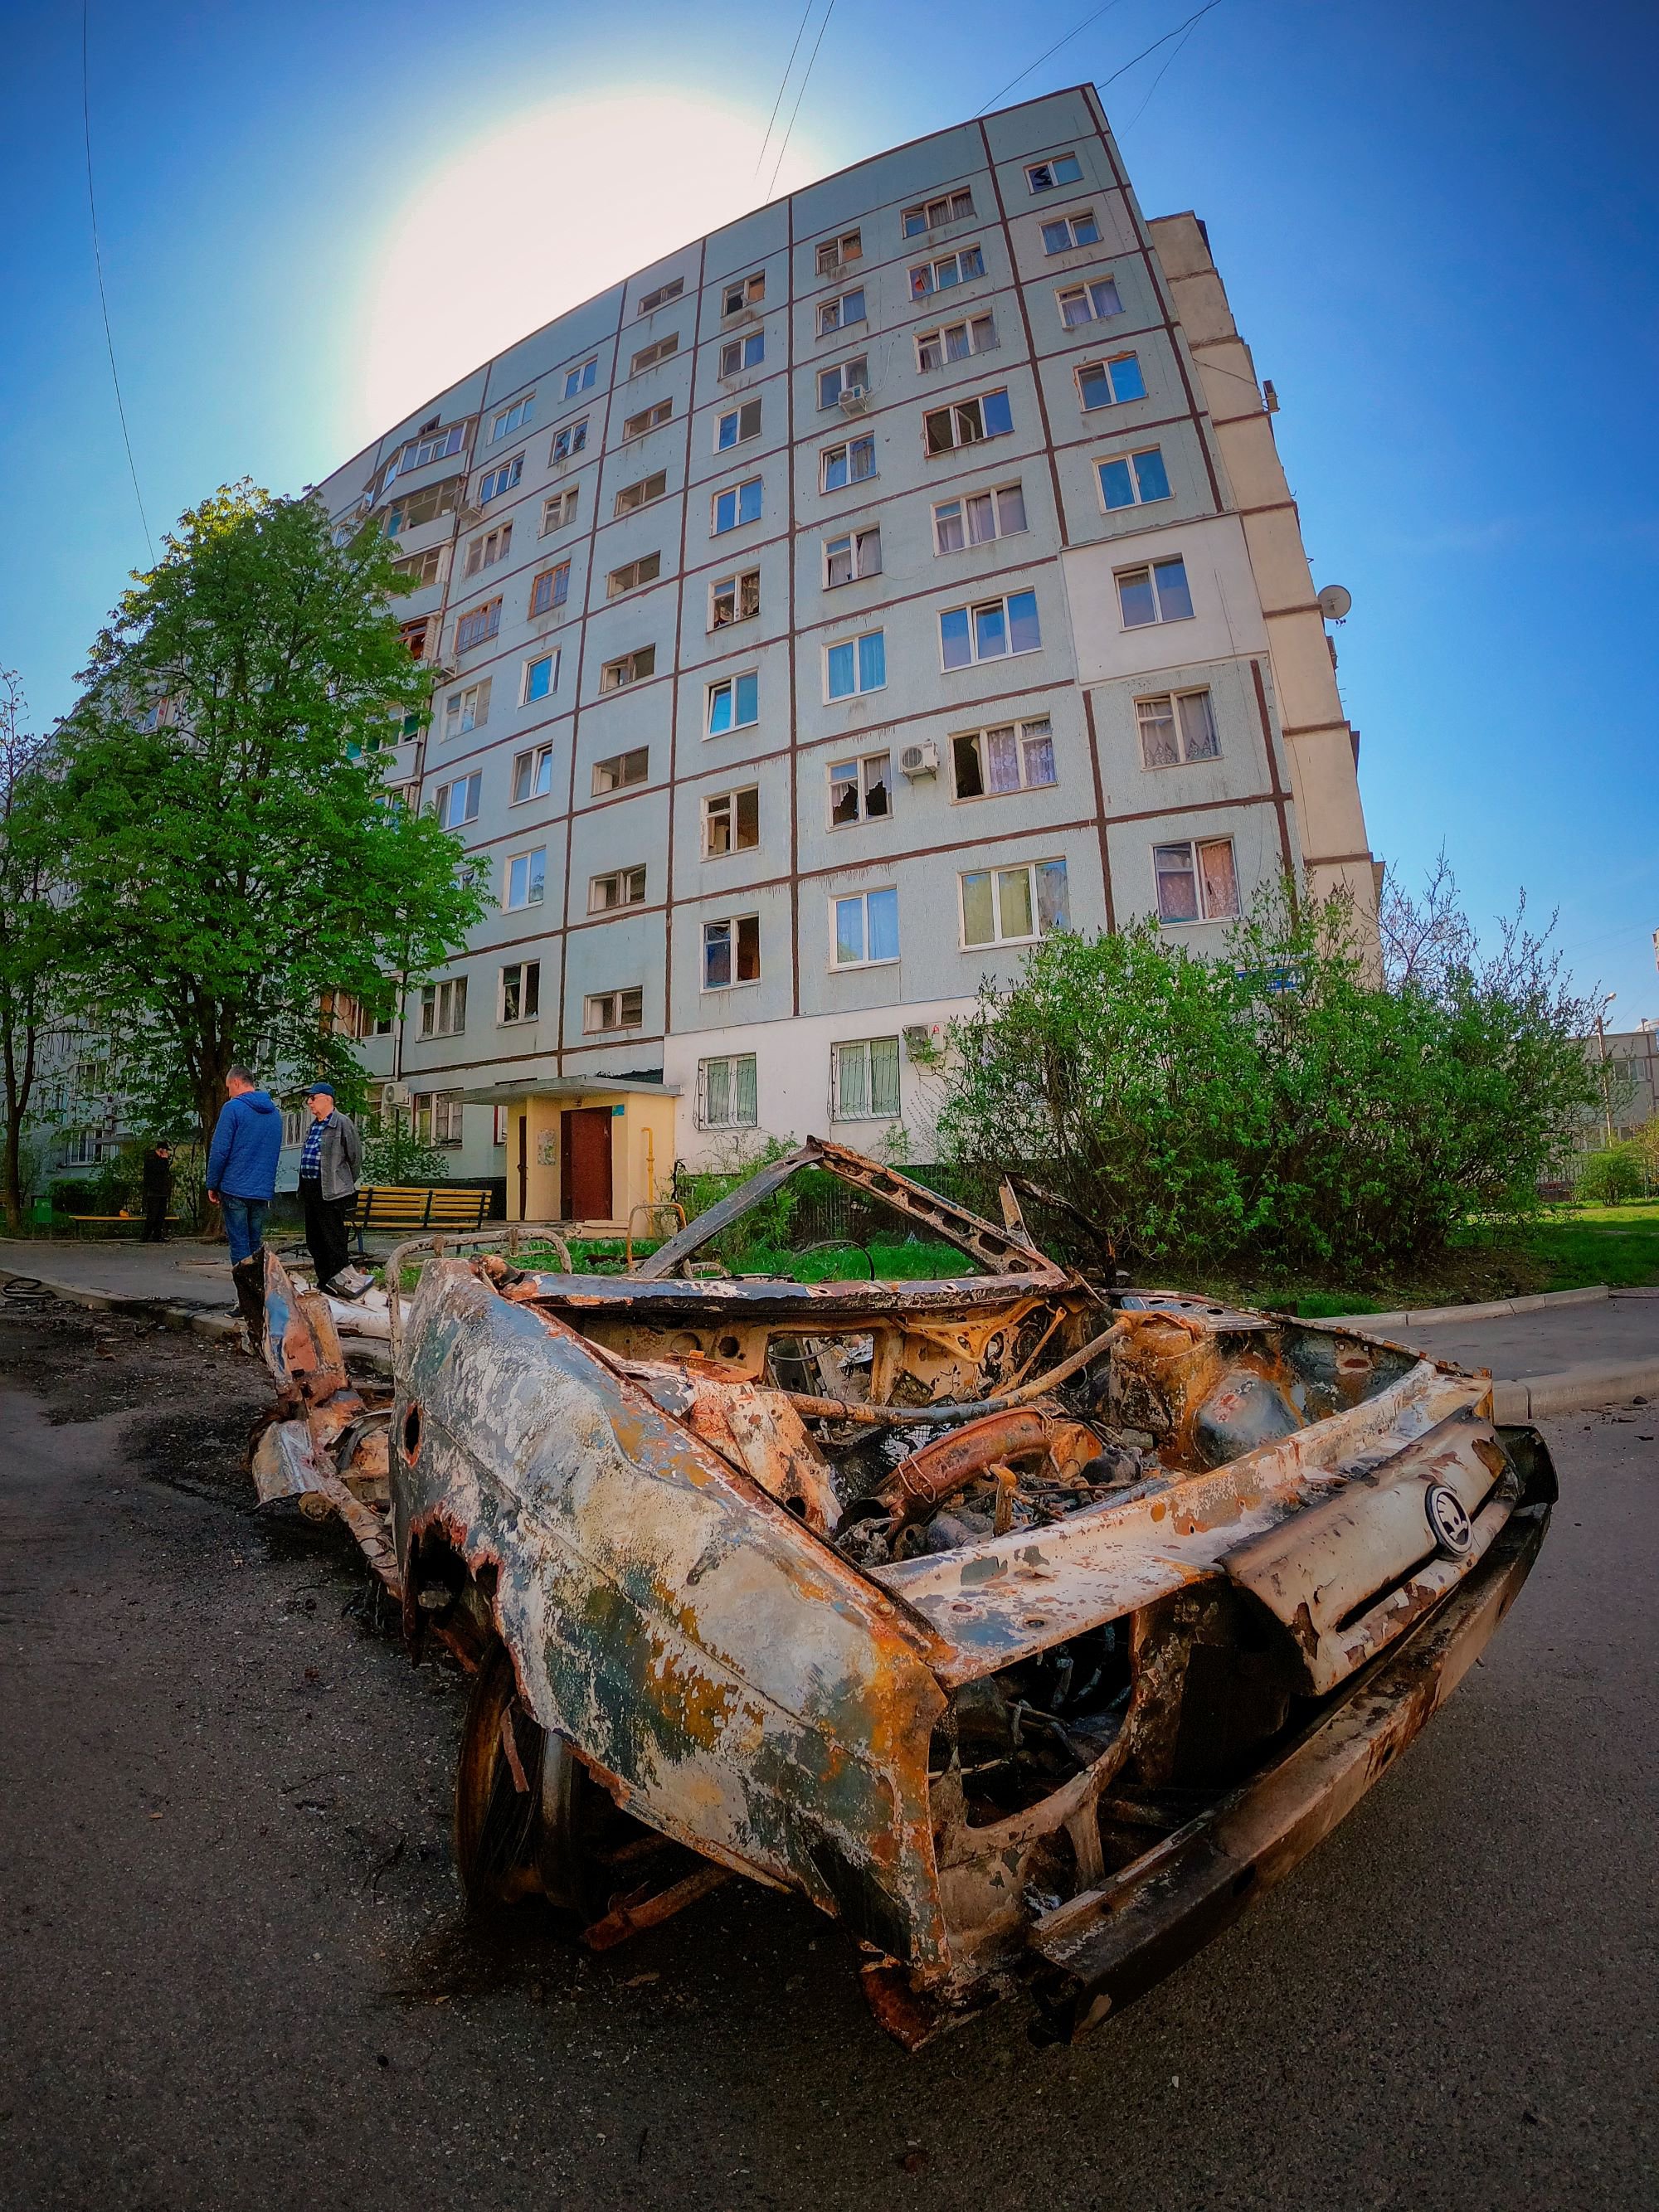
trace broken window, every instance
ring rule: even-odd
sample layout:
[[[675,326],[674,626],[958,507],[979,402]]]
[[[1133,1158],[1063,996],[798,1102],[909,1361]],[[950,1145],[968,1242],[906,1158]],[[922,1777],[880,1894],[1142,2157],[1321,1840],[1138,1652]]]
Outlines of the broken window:
[[[1240,909],[1232,839],[1217,838],[1155,846],[1153,855],[1159,921],[1174,924],[1237,918]]]
[[[540,961],[530,961],[505,965],[500,971],[499,1021],[503,1024],[537,1020],[539,1012]]]
[[[759,918],[753,915],[706,922],[703,926],[703,990],[714,990],[760,980]]]
[[[902,214],[902,229],[905,235],[914,235],[951,222],[971,216],[975,211],[971,189],[962,188],[905,209]]]
[[[960,800],[1053,786],[1056,781],[1051,722],[1047,716],[954,736],[951,740],[955,795]]]
[[[924,373],[995,349],[997,342],[993,316],[988,313],[959,324],[947,325],[917,335],[916,342],[918,368]]]
[[[891,812],[889,755],[885,752],[832,764],[829,769],[830,825],[836,828],[869,820],[886,819]]]
[[[1012,413],[1006,389],[1000,388],[977,397],[927,411],[923,416],[926,450],[931,456],[1012,431]]]
[[[759,845],[759,787],[750,787],[709,797],[703,802],[703,857],[714,858],[736,851],[753,849]]]
[[[760,611],[760,570],[757,568],[716,580],[711,586],[709,629],[717,629],[758,617]]]
[[[882,572],[881,531],[878,524],[824,541],[824,588],[833,588],[859,579],[876,575]]]

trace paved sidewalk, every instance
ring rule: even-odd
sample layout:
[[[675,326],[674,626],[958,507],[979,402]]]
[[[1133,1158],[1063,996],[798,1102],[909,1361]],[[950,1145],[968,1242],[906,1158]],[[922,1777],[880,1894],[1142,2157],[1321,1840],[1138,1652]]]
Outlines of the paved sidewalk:
[[[0,1239],[0,1275],[33,1275],[50,1284],[119,1301],[137,1299],[210,1311],[232,1311],[234,1304],[227,1244],[179,1237],[161,1245],[144,1245],[136,1240]]]
[[[1583,1362],[1659,1358],[1659,1295],[1616,1293],[1601,1301],[1540,1309],[1502,1318],[1408,1324],[1397,1340],[1436,1357],[1468,1366],[1489,1368],[1494,1375],[1518,1380],[1554,1373]]]

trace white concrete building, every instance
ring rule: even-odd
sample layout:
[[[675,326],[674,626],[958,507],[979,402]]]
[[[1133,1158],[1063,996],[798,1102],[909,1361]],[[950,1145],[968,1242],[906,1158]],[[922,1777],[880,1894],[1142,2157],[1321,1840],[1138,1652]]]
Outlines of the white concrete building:
[[[1264,878],[1291,867],[1316,890],[1346,882],[1367,915],[1376,899],[1350,731],[1265,401],[1195,216],[1142,217],[1093,90],[1081,87],[925,137],[753,212],[553,321],[398,424],[319,488],[343,530],[376,520],[421,585],[402,610],[414,647],[441,671],[429,726],[409,732],[392,771],[414,803],[435,805],[489,869],[497,904],[448,978],[415,994],[393,1033],[364,1041],[372,1073],[406,1083],[459,1176],[504,1176],[512,1216],[618,1219],[737,1129],[834,1134],[869,1149],[921,1107],[916,1051],[1048,929],[1110,927],[1142,913],[1207,946]]]

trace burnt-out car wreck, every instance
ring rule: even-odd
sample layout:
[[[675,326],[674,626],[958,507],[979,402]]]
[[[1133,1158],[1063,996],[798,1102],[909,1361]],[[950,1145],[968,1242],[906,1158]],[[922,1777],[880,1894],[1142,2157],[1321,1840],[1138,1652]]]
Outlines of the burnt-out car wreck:
[[[908,2044],[1023,1984],[1044,2033],[1073,2037],[1140,1993],[1292,1867],[1380,1776],[1472,1665],[1531,1569],[1556,1494],[1548,1455],[1534,1431],[1494,1425],[1488,1381],[1340,1328],[1094,1281],[1043,1256],[1007,1187],[1000,1227],[859,1155],[817,1140],[756,1178],[623,1276],[540,1271],[501,1245],[429,1249],[413,1297],[392,1299],[393,1393],[377,1405],[349,1381],[326,1305],[269,1263],[267,1341],[280,1403],[254,1454],[260,1495],[343,1515],[398,1601],[412,1653],[439,1639],[475,1677],[456,1785],[458,1868],[476,1902],[543,1894],[599,1948],[665,1917],[732,1874],[799,1892],[860,1938],[877,2017]],[[802,1166],[824,1168],[963,1254],[963,1273],[930,1282],[734,1280],[696,1255]]]

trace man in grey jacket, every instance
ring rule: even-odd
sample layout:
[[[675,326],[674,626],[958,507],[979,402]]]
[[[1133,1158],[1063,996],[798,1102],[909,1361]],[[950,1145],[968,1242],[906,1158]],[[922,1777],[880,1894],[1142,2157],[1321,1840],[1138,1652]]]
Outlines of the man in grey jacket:
[[[351,1118],[337,1109],[332,1085],[321,1081],[310,1088],[307,1097],[312,1118],[306,1133],[299,1169],[299,1188],[303,1209],[305,1237],[321,1288],[327,1291],[349,1263],[349,1242],[347,1221],[355,1206],[361,1151],[360,1135]]]

